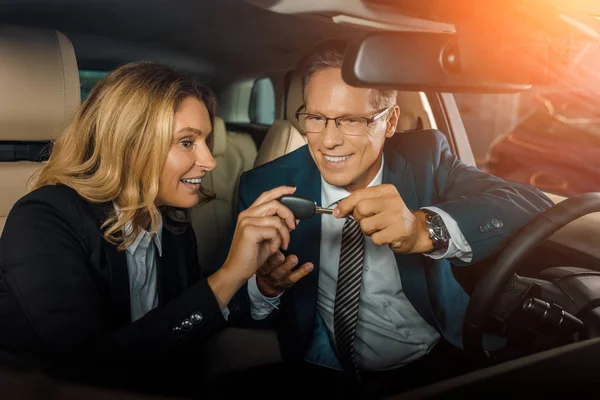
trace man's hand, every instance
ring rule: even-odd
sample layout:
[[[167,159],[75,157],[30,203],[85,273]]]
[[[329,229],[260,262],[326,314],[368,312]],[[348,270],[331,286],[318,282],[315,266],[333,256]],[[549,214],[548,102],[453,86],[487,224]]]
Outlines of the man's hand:
[[[256,274],[256,280],[258,288],[263,295],[267,297],[274,297],[278,295],[284,290],[289,288],[312,271],[314,267],[312,263],[308,262],[304,264],[299,268],[294,271],[291,270],[298,264],[298,258],[294,255],[290,255],[286,257],[280,252],[277,252],[268,258],[264,264],[259,268]]]
[[[357,190],[343,200],[339,202],[333,214],[337,219],[351,215],[360,225],[361,229],[365,235],[370,236],[374,244],[379,246],[388,244],[395,253],[425,253],[433,250],[433,243],[429,236],[426,226],[424,213],[420,211],[412,212],[407,207],[394,185],[385,184]]]

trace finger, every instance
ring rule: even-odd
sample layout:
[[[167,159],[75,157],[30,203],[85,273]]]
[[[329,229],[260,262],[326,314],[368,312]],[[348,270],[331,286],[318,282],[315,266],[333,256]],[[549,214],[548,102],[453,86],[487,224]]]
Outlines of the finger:
[[[267,260],[270,267],[275,268],[282,264],[285,260],[285,256],[281,252],[277,252],[274,254]]]
[[[275,216],[270,216],[268,217],[247,217],[240,223],[244,226],[265,227],[276,229],[280,236],[281,240],[281,247],[286,250],[289,244],[290,236],[289,229],[279,217]]]
[[[365,199],[372,198],[377,198],[381,197],[380,189],[379,186],[374,186],[356,190],[347,197],[341,200],[338,204],[334,210],[333,215],[338,218],[344,217],[351,214],[354,210],[358,203]]]
[[[259,269],[257,273],[262,276],[266,276],[270,274],[273,270],[282,264],[285,259],[284,255],[279,251],[270,256],[265,262]]]
[[[283,284],[286,289],[292,286],[296,283],[301,279],[307,275],[314,269],[314,265],[308,261],[296,270],[290,273]]]
[[[252,204],[249,208],[277,199],[284,195],[288,195],[292,194],[296,191],[296,187],[290,186],[281,186],[262,193]]]
[[[384,229],[376,232],[371,236],[372,243],[378,246],[389,245],[394,241],[397,235],[391,227],[388,227]]]
[[[341,200],[333,211],[333,215],[337,218],[344,217],[352,213],[359,202],[366,199],[379,199],[391,193],[397,193],[397,189],[392,185],[386,184],[384,185],[379,185],[356,190],[347,197]]]
[[[368,217],[358,220],[361,230],[365,235],[370,236],[377,232],[382,230],[386,228],[388,224],[388,219],[384,215],[380,213],[373,216]]]
[[[283,264],[272,270],[270,274],[271,278],[277,281],[281,280],[285,278],[289,275],[291,270],[296,266],[298,262],[298,258],[294,255],[289,255],[286,259]]]
[[[386,203],[384,199],[378,198],[368,198],[360,201],[356,206],[352,212],[353,218],[358,222],[365,218],[373,216],[382,213],[386,208]]]
[[[241,214],[242,218],[251,217],[263,217],[272,216],[276,215],[283,220],[284,220],[289,230],[294,230],[296,227],[295,219],[294,215],[290,209],[277,200],[271,200],[271,201],[257,205],[246,210]]]
[[[276,228],[269,226],[262,226],[250,225],[245,228],[245,230],[255,243],[261,244],[264,242],[268,242],[268,248],[269,252],[268,257],[277,252],[282,245],[282,239],[279,232]]]

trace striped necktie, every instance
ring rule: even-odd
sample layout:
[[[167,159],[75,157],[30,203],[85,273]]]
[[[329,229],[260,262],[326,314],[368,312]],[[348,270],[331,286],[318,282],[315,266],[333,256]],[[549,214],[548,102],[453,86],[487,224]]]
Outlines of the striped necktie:
[[[355,358],[354,343],[358,312],[364,255],[363,234],[358,223],[353,218],[347,218],[343,227],[342,234],[341,247],[334,312],[334,332],[337,350],[340,361],[345,370],[359,377]]]

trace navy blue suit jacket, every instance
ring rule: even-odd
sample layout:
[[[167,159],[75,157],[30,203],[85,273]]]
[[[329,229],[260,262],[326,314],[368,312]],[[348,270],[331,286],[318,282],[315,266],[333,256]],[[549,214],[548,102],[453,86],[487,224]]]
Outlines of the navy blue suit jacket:
[[[452,153],[443,134],[435,129],[399,134],[386,143],[383,183],[395,186],[409,209],[413,210],[433,205],[445,211],[455,219],[472,249],[472,263],[476,263],[500,250],[504,241],[541,211],[551,206],[551,201],[535,188],[508,182],[464,164]],[[422,317],[454,345],[462,347],[461,333],[465,311],[469,298],[452,273],[451,264],[464,265],[459,259],[433,260],[421,254],[396,254],[396,259],[405,294]],[[283,357],[287,359],[302,359],[313,334],[316,314],[321,232],[321,216],[317,215],[310,219],[302,221],[296,230],[291,233],[291,241],[287,253],[297,255],[301,264],[310,261],[316,266],[311,273],[282,295],[280,311],[275,315]],[[308,149],[304,147],[243,174],[239,186],[238,210],[244,210],[263,192],[281,185],[297,186],[296,194],[313,198],[319,205],[321,201],[321,177]]]

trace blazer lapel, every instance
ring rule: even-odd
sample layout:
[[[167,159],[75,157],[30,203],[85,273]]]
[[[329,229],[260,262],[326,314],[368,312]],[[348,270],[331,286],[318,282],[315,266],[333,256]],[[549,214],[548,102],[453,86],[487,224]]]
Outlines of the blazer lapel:
[[[290,245],[286,253],[298,255],[299,259],[299,265],[309,262],[313,263],[314,267],[313,271],[296,284],[291,291],[296,314],[300,329],[312,329],[316,310],[318,287],[318,275],[320,256],[321,230],[321,215],[316,215],[311,218],[300,221],[298,228],[291,233]],[[321,180],[319,171],[307,150],[307,158],[298,173],[293,178],[291,183],[297,188],[295,194],[314,199],[319,205],[321,201]]]
[[[158,288],[159,306],[163,306],[167,304],[185,290],[187,286],[187,276],[185,255],[186,255],[185,249],[177,245],[182,241],[177,241],[174,234],[163,228],[162,239],[162,257],[156,254],[158,273]]]
[[[401,278],[403,290],[410,302],[424,319],[433,326],[437,326],[428,294],[423,258],[421,254],[395,254],[395,256]],[[395,186],[407,206],[411,210],[417,210],[419,207],[419,203],[412,168],[402,156],[390,145],[385,151],[385,163],[383,175],[383,184],[391,184]]]
[[[111,312],[115,326],[125,326],[131,323],[131,314],[129,280],[126,256],[124,252],[119,252],[116,246],[102,239],[102,247],[106,261],[107,269],[100,272],[105,273],[109,283],[110,302]],[[92,211],[98,222],[99,229],[110,214],[112,210],[112,202],[98,204],[94,203],[88,203]],[[105,231],[101,229],[101,235]]]

